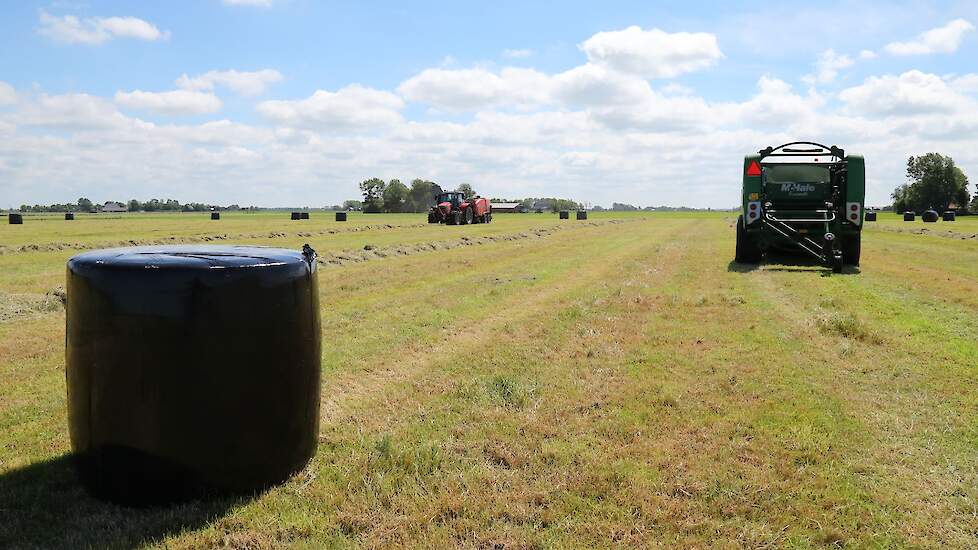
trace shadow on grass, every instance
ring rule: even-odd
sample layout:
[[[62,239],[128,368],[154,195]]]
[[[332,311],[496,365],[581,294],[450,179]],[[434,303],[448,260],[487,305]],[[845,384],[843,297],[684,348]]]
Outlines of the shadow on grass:
[[[841,273],[833,273],[830,268],[810,256],[768,251],[761,262],[757,264],[749,264],[732,261],[728,264],[728,272],[747,273],[763,268],[764,271],[779,272],[820,272],[822,276],[841,275],[852,275],[861,273],[857,266],[844,266]]]
[[[234,508],[250,501],[254,496],[225,497],[166,506],[141,508],[127,508],[93,498],[85,490],[77,475],[70,454],[0,474],[0,548],[133,548],[182,531],[198,529],[224,516]]]

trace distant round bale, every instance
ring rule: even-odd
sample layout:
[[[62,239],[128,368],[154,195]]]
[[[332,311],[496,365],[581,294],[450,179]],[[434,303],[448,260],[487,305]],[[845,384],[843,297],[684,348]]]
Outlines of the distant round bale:
[[[310,215],[309,212],[301,212],[301,219],[307,220],[305,219],[310,219]]]
[[[907,211],[909,212],[904,212],[903,217],[903,221],[907,222],[909,221],[910,222],[915,221],[915,212],[911,212]]]
[[[933,210],[926,210],[921,216],[923,222],[930,223],[934,223],[938,221],[939,217],[938,213]]]
[[[321,342],[315,252],[256,247],[183,245],[135,247],[93,251],[74,256],[67,262],[66,365],[69,434],[78,469],[85,486],[96,496],[129,506],[174,502],[216,494],[251,492],[283,481],[305,466],[314,454],[318,441]]]
[[[579,220],[587,220],[588,216],[588,212],[584,210],[580,210],[576,212],[576,219]]]
[[[291,215],[291,220],[300,220],[302,219],[301,214],[300,212],[292,212]]]
[[[64,219],[67,221],[72,221],[76,218],[75,217],[74,213],[68,212],[64,214]]]
[[[953,211],[947,211],[943,213],[943,221],[948,222],[952,222],[956,221],[956,213]]]
[[[23,219],[22,214],[18,213],[8,213],[8,223],[12,225],[16,225],[23,224]]]
[[[864,218],[866,222],[876,222],[877,220],[877,212],[873,211],[867,211]]]
[[[339,222],[343,222],[347,221],[347,213],[345,212],[336,212],[335,217],[335,221]]]
[[[210,217],[211,220],[219,220],[221,219],[221,215],[220,212],[211,212]]]
[[[569,219],[569,211],[565,210],[563,210],[559,212],[559,219],[563,220],[565,219]]]

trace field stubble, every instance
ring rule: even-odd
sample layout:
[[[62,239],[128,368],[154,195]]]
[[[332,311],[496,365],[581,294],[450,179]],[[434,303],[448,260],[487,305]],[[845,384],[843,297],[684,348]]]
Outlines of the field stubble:
[[[752,270],[733,265],[731,219],[723,216],[629,216],[630,223],[559,224],[552,216],[525,215],[481,227],[421,227],[409,218],[392,218],[389,228],[340,233],[312,227],[305,237],[261,223],[238,234],[267,233],[244,242],[292,246],[308,240],[322,255],[324,378],[320,450],[307,470],[284,485],[255,497],[192,503],[171,509],[127,511],[93,501],[77,487],[62,457],[69,450],[64,428],[63,317],[52,294],[45,307],[18,306],[0,322],[0,507],[7,517],[0,527],[0,546],[162,545],[167,547],[394,546],[548,547],[565,546],[974,546],[978,541],[976,350],[978,245],[972,240],[868,228],[861,272],[830,277],[819,267],[768,264]],[[65,251],[28,250],[0,256],[9,269],[0,280],[3,296],[43,296],[62,281]],[[116,234],[96,231],[85,239],[109,243]],[[921,250],[932,260],[907,264],[908,253]]]

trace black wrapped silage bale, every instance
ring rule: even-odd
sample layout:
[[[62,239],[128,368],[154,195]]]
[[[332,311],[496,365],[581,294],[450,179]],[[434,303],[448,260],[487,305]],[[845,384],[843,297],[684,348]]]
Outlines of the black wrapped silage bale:
[[[211,212],[210,217],[211,220],[219,220],[221,219],[221,215],[220,212]]]
[[[933,210],[926,210],[921,216],[922,221],[928,223],[934,223],[938,221],[939,217],[938,213]]]
[[[587,212],[588,211],[580,210],[576,212],[576,219],[579,220],[587,220],[588,216]]]
[[[65,221],[73,221],[75,218],[74,213],[68,212],[69,213],[65,213],[64,217]]]
[[[310,219],[310,215],[309,212],[301,212],[301,219],[306,220]]]
[[[877,220],[877,212],[873,211],[867,211],[864,218],[866,222],[876,222]]]
[[[301,220],[301,213],[299,212],[292,212],[291,215],[291,220]]]
[[[565,210],[563,210],[559,212],[559,219],[563,220],[565,219],[569,219],[569,211]]]
[[[903,221],[907,222],[910,221],[910,222],[915,221],[915,213],[913,212],[905,212],[903,215]]]
[[[947,211],[943,213],[943,221],[948,222],[952,222],[956,221],[956,213],[953,211]]]
[[[321,340],[315,253],[272,248],[192,245],[121,248],[89,252],[72,257],[67,264],[66,357],[69,427],[72,446],[84,484],[96,495],[122,504],[139,505],[178,501],[216,493],[251,492],[282,481],[305,466],[316,450],[319,418]]]
[[[336,212],[335,217],[335,221],[339,222],[343,222],[347,221],[347,213],[345,212]]]
[[[23,224],[23,219],[22,214],[16,213],[8,213],[8,223],[12,225],[16,225]]]

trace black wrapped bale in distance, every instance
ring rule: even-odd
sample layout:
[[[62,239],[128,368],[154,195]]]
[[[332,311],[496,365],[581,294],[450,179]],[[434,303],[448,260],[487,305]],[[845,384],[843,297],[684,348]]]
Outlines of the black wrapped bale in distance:
[[[8,223],[12,225],[19,224],[23,224],[23,219],[22,214],[16,213],[9,213],[8,218]]]
[[[307,212],[301,212],[301,219],[306,220],[306,219],[310,219],[310,214]]]
[[[910,221],[910,222],[915,221],[915,213],[913,212],[905,212],[903,216],[903,221],[907,222]]]
[[[73,221],[75,218],[74,213],[68,212],[69,213],[65,213],[64,218],[67,221]]]
[[[588,215],[587,212],[588,211],[580,210],[576,212],[576,219],[579,220],[587,220]]]
[[[877,220],[877,212],[873,211],[869,211],[865,213],[865,218],[864,218],[866,222],[876,222]]]
[[[943,213],[943,221],[948,222],[952,222],[956,220],[956,213],[953,211],[947,211]]]
[[[347,221],[347,213],[345,212],[336,212],[335,217],[335,221],[339,222],[343,222]]]
[[[221,218],[221,216],[219,212],[212,212],[210,215],[210,219],[213,220],[220,220]]]
[[[564,210],[559,212],[559,219],[563,220],[565,219],[569,219],[569,211]]]
[[[933,210],[926,210],[921,216],[923,222],[930,223],[934,223],[938,221],[939,217],[938,213]]]
[[[218,493],[250,492],[283,481],[302,468],[316,452],[319,419],[321,342],[315,253],[306,246],[303,252],[275,248],[191,245],[134,247],[95,251],[74,256],[67,263],[66,363],[70,441],[85,485],[97,496],[128,505],[166,503]]]
[[[301,213],[299,212],[292,212],[291,215],[291,220],[301,220]]]

